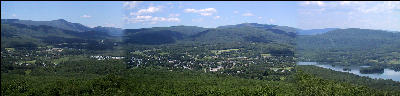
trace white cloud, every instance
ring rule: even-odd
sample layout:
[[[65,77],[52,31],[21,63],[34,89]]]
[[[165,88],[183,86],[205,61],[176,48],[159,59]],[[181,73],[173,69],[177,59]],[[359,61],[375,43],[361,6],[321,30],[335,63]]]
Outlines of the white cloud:
[[[368,1],[364,2],[354,1],[333,1],[331,2],[323,2],[323,6],[319,6],[318,4],[309,2],[308,5],[310,6],[303,6],[299,8],[299,18],[300,16],[299,27],[301,28],[310,29],[331,27],[344,28],[359,28],[372,29],[395,30],[400,30],[400,17],[400,1]],[[306,5],[308,4],[302,1],[301,5]]]
[[[136,16],[137,19],[148,19],[152,18],[152,16]]]
[[[185,9],[184,12],[189,13],[195,13],[199,14],[203,16],[210,16],[217,12],[218,11],[214,8],[212,8],[198,9],[199,10],[195,9],[187,8],[189,9]]]
[[[134,16],[135,15],[139,15],[153,13],[160,11],[161,11],[162,7],[161,9],[162,6],[155,7],[153,6],[149,6],[148,8],[144,9],[140,9],[136,12],[130,12],[130,14],[128,15]]]
[[[233,13],[238,14],[240,12],[238,11],[233,11]]]
[[[306,6],[311,5],[324,6],[325,6],[325,3],[322,1],[305,1],[301,3],[301,5]]]
[[[221,17],[219,16],[214,16],[213,19],[219,19]]]
[[[205,16],[211,16],[213,14],[211,13],[200,13],[200,15]]]
[[[262,19],[264,17],[258,17],[258,19]]]
[[[185,12],[190,12],[197,13],[210,12],[216,12],[218,11],[214,8],[208,8],[204,9],[198,9],[200,10],[192,9],[185,9]]]
[[[305,1],[300,3],[300,5],[302,5],[307,8],[301,8],[304,9],[308,9],[303,11],[307,11],[311,13],[314,13],[314,11],[324,11],[325,9],[340,10],[348,10],[357,12],[368,13],[376,13],[393,12],[393,10],[400,10],[400,1],[368,1],[364,2],[356,1],[334,1],[330,2],[314,1]]]
[[[385,1],[381,2],[367,2],[359,3],[359,6],[355,8],[359,11],[365,13],[382,13],[386,12],[389,13],[394,11],[392,10],[400,10],[400,1]]]
[[[139,15],[138,16],[129,18],[130,17],[124,17],[125,20],[129,23],[146,23],[155,24],[159,22],[180,22],[180,19],[175,17],[158,17],[147,15],[142,15],[144,16]]]
[[[348,5],[359,4],[361,2],[359,1],[339,1],[339,4],[343,6]]]
[[[242,14],[242,16],[254,16],[254,14],[250,13],[246,13]]]
[[[123,19],[126,23],[133,23],[150,24],[154,24],[162,22],[179,22],[181,21],[180,18],[177,18],[181,15],[179,14],[169,14],[168,17],[164,16],[157,16],[151,15],[163,10],[163,8],[170,8],[167,6],[156,6],[155,4],[151,3],[147,8],[139,9],[136,10],[138,11],[130,12],[128,16],[124,16]],[[166,5],[173,5],[173,3],[169,3]]]
[[[146,9],[141,9],[136,13],[138,14],[149,13],[153,13],[161,10],[161,7],[157,7],[151,6]]]
[[[123,7],[125,7],[127,9],[131,9],[135,8],[138,4],[139,3],[143,1],[128,1],[130,2],[125,2],[123,3]]]
[[[91,16],[89,15],[84,14],[84,15],[80,17],[84,18],[91,18]]]
[[[10,15],[13,17],[17,17],[17,15],[15,14]]]

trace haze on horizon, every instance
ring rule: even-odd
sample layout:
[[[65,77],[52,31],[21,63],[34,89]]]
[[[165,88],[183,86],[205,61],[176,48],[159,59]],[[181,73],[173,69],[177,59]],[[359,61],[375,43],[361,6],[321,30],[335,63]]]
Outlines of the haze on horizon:
[[[304,29],[341,28],[351,28],[374,29],[394,31],[400,31],[400,1],[366,1],[362,2],[358,1],[283,1],[253,1],[249,2],[241,1],[171,1],[164,2],[160,1],[80,1],[60,1],[54,2],[42,1],[38,2],[24,1],[1,1],[1,14],[2,19],[15,19],[41,21],[47,21],[60,19],[64,19],[71,22],[78,23],[91,27],[100,26],[124,28],[123,29],[175,26],[181,25],[190,26],[197,26],[209,28],[213,28],[225,25],[231,25],[243,23],[251,23],[270,24],[294,27]]]

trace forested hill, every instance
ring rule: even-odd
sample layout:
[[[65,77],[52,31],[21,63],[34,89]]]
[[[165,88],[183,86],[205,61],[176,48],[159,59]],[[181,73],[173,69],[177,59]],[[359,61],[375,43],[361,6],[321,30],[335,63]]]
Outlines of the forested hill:
[[[104,45],[104,42],[113,41],[113,38],[105,32],[101,31],[89,31],[81,32],[66,30],[45,25],[41,25],[37,26],[33,25],[28,25],[16,23],[9,23],[3,24],[2,22],[1,27],[1,47],[4,48],[10,47],[13,48],[33,48],[51,46],[57,47],[88,48],[93,48],[97,49],[100,48],[99,42],[103,41],[102,45]],[[109,46],[113,45],[106,45]]]
[[[296,33],[299,35],[314,35],[321,34],[331,31],[339,29],[340,28],[324,28],[322,29],[316,29],[304,30],[300,30]]]
[[[2,25],[2,48],[13,47],[23,48],[27,47],[31,48],[48,46],[61,47],[80,48],[83,46],[100,46],[101,42],[108,42],[107,46],[111,46],[116,45],[113,43],[122,43],[115,38],[119,37],[123,37],[124,44],[130,43],[133,44],[156,45],[164,44],[185,43],[225,44],[261,43],[270,44],[275,44],[294,45],[294,38],[296,37],[295,33],[298,29],[290,27],[284,26],[262,24],[250,23],[223,26],[215,28],[205,28],[193,26],[181,26],[159,27],[136,29],[125,29],[110,27],[101,27],[101,26],[90,28],[78,23],[73,23],[66,21],[63,19],[48,21],[36,21],[12,19],[2,19],[1,23]]]
[[[296,49],[297,55],[301,60],[306,61],[333,62],[339,62],[345,65],[353,64],[360,65],[374,65],[381,64],[378,66],[386,66],[395,69],[399,70],[400,66],[399,62],[400,58],[400,33],[395,33],[386,31],[365,29],[351,28],[347,29],[340,29],[332,31],[322,34],[310,36],[299,36],[296,39]]]
[[[214,43],[212,44],[221,43],[249,43],[253,42],[260,43],[272,43],[272,42],[276,43],[293,44],[293,40],[295,37],[295,28],[279,26],[275,25],[267,25],[252,23],[243,23],[243,24],[223,26],[216,28],[205,28],[190,26],[182,26],[162,27],[158,27],[138,29],[126,29],[125,32],[126,39],[124,39],[127,43],[142,44],[168,44],[175,43],[181,41],[188,41],[202,43]]]
[[[81,32],[89,31],[90,29],[90,28],[81,24],[77,23],[72,23],[67,21],[63,19],[54,20],[50,21],[37,21],[27,20],[11,19],[3,19],[1,20],[2,24],[5,23],[15,23],[29,25],[36,25],[34,26],[45,25],[50,26],[66,30]]]
[[[50,26],[52,27],[61,29],[71,31],[79,32],[96,31],[100,31],[108,33],[108,35],[115,36],[121,36],[122,34],[122,30],[124,29],[119,28],[109,27],[105,27],[99,26],[92,28],[86,26],[79,23],[74,23],[67,21],[63,19],[59,19],[50,21],[36,21],[28,20],[10,19],[1,19],[1,24],[19,24],[37,26]]]
[[[334,30],[326,33],[313,36],[299,36],[297,40],[298,46],[301,49],[306,49],[304,50],[311,49],[309,50],[320,49],[344,49],[342,48],[358,50],[359,49],[363,49],[384,48],[390,47],[399,48],[400,46],[400,33],[396,33],[378,30],[377,30],[351,28],[349,29],[344,29]]]
[[[217,28],[242,28],[240,27],[254,28],[263,30],[268,31],[272,31],[274,33],[279,34],[283,34],[293,37],[295,37],[297,31],[301,30],[296,28],[285,26],[272,25],[266,24],[250,23],[244,23],[240,24],[234,25],[221,26]]]

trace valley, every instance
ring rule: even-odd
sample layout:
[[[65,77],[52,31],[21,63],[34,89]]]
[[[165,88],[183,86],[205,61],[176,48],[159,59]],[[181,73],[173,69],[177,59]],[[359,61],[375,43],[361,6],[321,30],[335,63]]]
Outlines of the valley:
[[[1,39],[1,65],[2,95],[9,95],[244,95],[299,95],[303,96],[314,95],[375,95],[400,94],[400,85],[399,81],[374,79],[313,67],[296,65],[297,61],[330,62],[337,65],[350,66],[351,64],[358,65],[378,66],[398,70],[397,62],[399,58],[398,33],[390,33],[365,29],[338,29],[317,35],[296,35],[300,29],[285,26],[251,23],[221,26],[216,28],[205,28],[193,26],[179,26],[130,29],[107,28],[99,27],[89,28],[77,23],[72,23],[64,20],[42,21],[2,20]],[[359,37],[345,37],[349,34],[357,34],[366,35],[360,31],[368,33],[369,38]],[[369,44],[357,44],[364,41]],[[327,38],[333,36],[338,38]],[[369,54],[362,54],[369,51]],[[350,77],[344,79],[340,77]],[[338,40],[350,39],[345,41]]]

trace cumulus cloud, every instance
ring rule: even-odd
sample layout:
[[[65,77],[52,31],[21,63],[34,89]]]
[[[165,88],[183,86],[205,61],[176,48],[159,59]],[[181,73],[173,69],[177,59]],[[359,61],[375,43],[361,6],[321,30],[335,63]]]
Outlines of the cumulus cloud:
[[[125,2],[123,3],[123,7],[125,7],[127,9],[131,9],[135,8],[138,4],[139,3],[143,1],[128,1],[130,2]]]
[[[233,11],[233,13],[238,14],[240,12],[238,11]]]
[[[159,11],[160,11],[160,9],[162,8],[158,7],[151,6],[146,9],[141,9],[137,12],[138,14],[147,13],[153,13]]]
[[[205,16],[211,16],[213,14],[211,13],[200,13],[200,15]]]
[[[88,15],[85,14],[80,17],[84,18],[91,18],[91,16],[89,15]]]
[[[325,6],[325,3],[322,1],[305,1],[300,4],[304,6],[311,5],[324,6]]]
[[[400,1],[367,1],[363,2],[355,1],[329,1],[331,2],[326,1],[319,5],[318,3],[304,2],[298,3],[301,5],[309,5],[307,6],[301,6],[298,11],[300,13],[299,16],[300,17],[299,26],[306,29],[311,29],[328,27],[349,28],[353,27],[354,28],[376,29],[393,30],[400,30],[400,18],[398,18],[400,15]],[[329,17],[331,19],[325,19]]]
[[[355,8],[359,11],[365,13],[382,13],[387,12],[389,13],[394,11],[395,10],[400,10],[400,1],[384,1],[382,2],[373,2],[375,3],[370,2],[362,3],[358,3],[359,7]]]
[[[195,13],[199,14],[203,16],[210,16],[217,12],[218,11],[214,8],[210,8],[200,9],[195,9],[187,8],[189,9],[185,9],[184,12],[189,13]]]
[[[393,12],[393,10],[400,10],[400,1],[368,1],[364,2],[356,1],[339,1],[331,2],[313,1],[305,1],[300,3],[300,5],[302,5],[308,9],[311,9],[309,10],[304,10],[307,11],[312,12],[312,10],[319,11],[322,9],[328,9],[341,10],[341,9],[359,12],[366,13],[378,13],[389,12]],[[316,10],[316,9],[320,9],[320,10]]]
[[[177,18],[181,15],[179,14],[169,14],[167,18],[167,16],[155,16],[151,14],[155,14],[163,10],[163,8],[168,8],[170,7],[160,6],[156,6],[155,4],[151,4],[146,8],[141,9],[139,8],[135,10],[137,11],[134,11],[130,12],[128,16],[124,16],[123,19],[126,23],[133,23],[150,24],[154,24],[162,22],[179,22],[181,21],[180,18]],[[166,5],[169,5],[174,4],[172,3],[168,4]]]
[[[161,9],[161,6],[156,7],[152,6],[147,7],[149,8],[144,9],[140,9],[136,12],[131,12],[128,14],[133,16],[136,15],[148,14],[153,13],[160,11],[161,11],[162,7]]]
[[[246,13],[242,14],[242,16],[254,16],[254,14],[250,13]]]
[[[339,1],[339,4],[343,6],[346,5],[358,4],[360,1]]]

